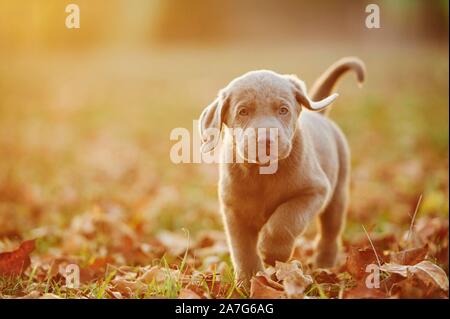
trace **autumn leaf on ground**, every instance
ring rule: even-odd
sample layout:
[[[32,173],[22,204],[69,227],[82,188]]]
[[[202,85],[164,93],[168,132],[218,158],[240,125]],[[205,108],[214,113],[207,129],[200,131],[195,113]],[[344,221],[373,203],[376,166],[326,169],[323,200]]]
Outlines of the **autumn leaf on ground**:
[[[368,288],[365,284],[364,282],[360,282],[358,285],[352,288],[345,291],[344,290],[343,297],[345,299],[372,299],[387,298],[388,296],[385,292],[380,289],[374,288]]]
[[[129,280],[121,277],[115,279],[111,282],[113,285],[114,289],[122,295],[124,295],[129,296],[143,291],[146,289],[146,285],[140,281],[136,280]]]
[[[429,261],[423,261],[411,267],[410,268],[411,273],[417,275],[424,283],[429,284],[435,284],[445,291],[449,291],[449,281],[445,272],[438,266],[434,264]]]
[[[88,282],[103,277],[106,271],[108,263],[112,263],[114,261],[110,258],[106,257],[107,258],[98,258],[91,264],[84,268],[80,269],[80,278],[81,282]]]
[[[388,263],[381,266],[380,270],[390,273],[394,273],[403,276],[401,277],[415,276],[422,281],[425,285],[432,285],[436,286],[445,291],[449,291],[449,282],[446,273],[438,266],[434,264],[429,261],[423,261],[413,266],[409,265],[400,265],[392,263]]]
[[[116,299],[123,299],[123,297],[121,293],[117,291],[114,291],[110,289],[106,289],[106,291],[111,298]]]
[[[390,254],[390,262],[391,262],[403,265],[414,265],[424,260],[428,252],[428,245],[426,245],[422,247],[409,249],[398,252],[394,252]]]
[[[157,282],[161,282],[165,280],[166,276],[164,272],[161,268],[157,266],[154,266],[144,272],[138,279],[145,283]]]
[[[447,237],[448,239],[449,228],[449,224],[448,217],[445,221],[437,217],[432,218],[428,217],[427,218],[423,218],[417,221],[413,234],[412,239],[416,240],[418,245],[423,245],[430,242],[437,242],[439,239]],[[405,233],[405,237],[407,237],[409,233]]]
[[[437,299],[435,298],[444,299],[444,298],[448,299],[448,293],[439,288],[434,285],[427,286],[426,284],[415,276],[409,276],[409,277],[393,285],[391,290],[391,294],[399,298],[416,299],[421,299],[430,298]]]
[[[381,261],[383,260],[381,252],[380,254],[378,251],[376,256],[372,248],[361,249],[353,247],[351,247],[347,257],[346,267],[348,272],[357,279],[363,279],[367,274],[366,269],[367,265],[372,264],[378,264],[377,256]]]
[[[31,263],[29,255],[34,250],[35,246],[35,240],[29,240],[24,242],[23,242],[17,250],[9,252],[0,253],[0,276],[12,276],[21,275]]]
[[[317,269],[313,271],[313,275],[315,282],[320,283],[318,284],[323,283],[336,284],[340,281],[337,275],[329,270],[325,269]]]
[[[267,275],[260,272],[255,276],[251,280],[250,298],[259,299],[278,299],[286,297],[285,292],[283,290],[283,286],[270,279]]]
[[[305,275],[302,268],[301,263],[297,261],[292,261],[294,262],[288,263],[276,262],[275,266],[277,279],[282,281],[284,289],[286,293],[289,298],[303,298],[305,289],[314,282],[310,275]]]
[[[179,299],[201,299],[201,295],[200,297],[198,294],[191,290],[186,288],[182,288],[180,291],[178,298]]]

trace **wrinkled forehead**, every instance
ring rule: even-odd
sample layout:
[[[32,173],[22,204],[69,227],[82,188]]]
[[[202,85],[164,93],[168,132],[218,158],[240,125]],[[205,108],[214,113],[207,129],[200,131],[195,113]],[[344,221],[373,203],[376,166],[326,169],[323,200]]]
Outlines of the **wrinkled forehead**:
[[[236,79],[229,84],[228,89],[230,95],[231,103],[234,104],[238,102],[262,102],[282,99],[291,100],[293,96],[293,94],[290,82],[284,77],[273,72],[267,71],[261,71],[257,72],[250,72]]]

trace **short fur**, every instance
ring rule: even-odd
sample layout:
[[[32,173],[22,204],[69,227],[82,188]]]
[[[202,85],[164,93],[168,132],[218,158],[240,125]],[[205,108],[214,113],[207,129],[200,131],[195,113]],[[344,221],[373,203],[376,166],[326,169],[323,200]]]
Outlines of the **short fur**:
[[[224,164],[220,165],[219,193],[221,209],[234,267],[238,277],[247,284],[252,275],[263,269],[263,262],[272,265],[277,261],[287,261],[291,256],[295,240],[305,229],[310,221],[318,215],[319,231],[317,243],[316,264],[320,267],[330,267],[334,265],[338,254],[341,232],[344,227],[347,203],[349,198],[350,152],[345,136],[335,123],[325,116],[325,107],[333,101],[337,95],[329,96],[337,80],[348,70],[355,70],[359,83],[363,82],[365,71],[363,62],[356,58],[344,58],[331,66],[316,82],[309,97],[303,82],[293,75],[281,75],[271,71],[253,71],[233,80],[225,89],[221,90],[217,99],[203,111],[200,120],[200,130],[203,140],[203,150],[207,152],[217,146],[204,135],[209,128],[225,128],[223,157],[237,149],[239,154],[245,158],[245,147],[238,141],[233,141],[227,132],[228,128],[278,128],[280,133],[278,170],[274,174],[264,175],[259,173],[259,163]]]

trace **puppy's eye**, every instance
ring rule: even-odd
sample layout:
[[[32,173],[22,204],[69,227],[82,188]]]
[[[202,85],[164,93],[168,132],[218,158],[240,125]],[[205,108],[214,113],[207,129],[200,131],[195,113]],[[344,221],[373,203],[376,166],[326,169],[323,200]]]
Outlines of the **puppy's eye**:
[[[238,113],[240,116],[247,116],[248,114],[248,110],[245,108],[241,108]]]
[[[285,115],[289,113],[289,109],[286,107],[281,107],[279,110],[279,114],[281,115]]]

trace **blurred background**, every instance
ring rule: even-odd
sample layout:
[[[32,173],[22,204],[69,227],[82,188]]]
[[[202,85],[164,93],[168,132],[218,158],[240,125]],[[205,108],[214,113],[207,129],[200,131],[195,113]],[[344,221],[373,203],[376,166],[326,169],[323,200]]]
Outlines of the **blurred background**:
[[[192,120],[197,119],[202,110],[229,81],[247,71],[264,68],[283,73],[295,73],[309,85],[332,63],[343,56],[352,55],[360,57],[367,65],[367,81],[362,89],[358,89],[353,75],[347,75],[339,85],[340,99],[334,104],[331,116],[342,128],[348,137],[353,153],[352,198],[345,237],[349,239],[362,234],[361,223],[380,233],[408,229],[419,195],[424,194],[419,215],[448,217],[448,1],[369,1],[380,6],[381,29],[369,29],[365,27],[366,1],[302,1],[128,0],[77,0],[80,9],[81,29],[67,29],[65,8],[69,1],[54,0],[0,0],[0,238],[30,237],[34,229],[53,226],[64,230],[77,215],[97,211],[121,215],[125,223],[148,238],[163,230],[178,231],[183,228],[194,234],[203,229],[222,229],[217,200],[217,169],[216,165],[172,164],[169,157],[170,146],[169,133],[175,127],[192,128]]]

